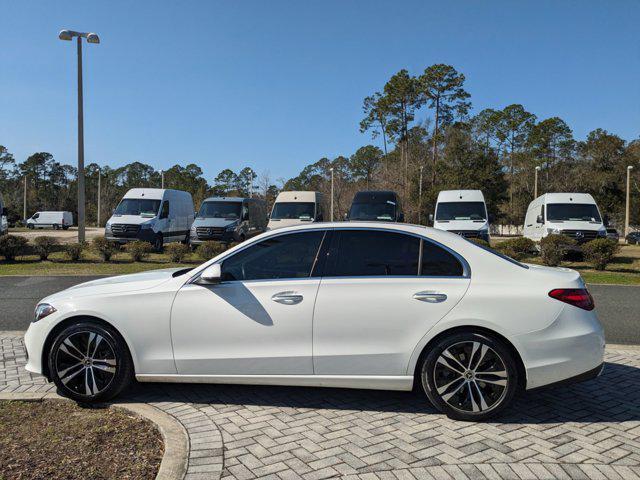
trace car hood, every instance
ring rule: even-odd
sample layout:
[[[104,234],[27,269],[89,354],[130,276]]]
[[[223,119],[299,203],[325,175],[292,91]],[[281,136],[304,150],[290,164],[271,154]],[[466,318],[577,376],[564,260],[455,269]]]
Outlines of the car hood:
[[[488,222],[478,222],[466,220],[452,220],[447,222],[440,222],[436,221],[434,224],[434,228],[442,230],[451,231],[458,231],[463,230],[472,231],[485,230],[489,228]]]
[[[104,278],[82,283],[61,291],[43,299],[42,302],[51,302],[57,300],[88,296],[116,293],[125,291],[129,292],[143,290],[152,288],[172,278],[174,273],[184,269],[180,268],[155,270],[133,274],[123,275]]]
[[[218,218],[196,218],[193,223],[193,227],[226,227],[230,225],[238,222],[237,218],[232,219]]]
[[[271,230],[287,227],[306,224],[314,222],[311,220],[305,220],[305,221],[298,219],[270,219],[268,225],[268,229]]]
[[[546,225],[547,228],[557,228],[561,230],[579,230],[594,231],[598,231],[603,229],[603,223],[594,223],[583,221],[562,221],[560,222],[548,221]]]
[[[112,224],[124,224],[139,225],[148,222],[157,217],[146,216],[144,217],[136,215],[121,215],[115,216],[114,214],[107,223]]]

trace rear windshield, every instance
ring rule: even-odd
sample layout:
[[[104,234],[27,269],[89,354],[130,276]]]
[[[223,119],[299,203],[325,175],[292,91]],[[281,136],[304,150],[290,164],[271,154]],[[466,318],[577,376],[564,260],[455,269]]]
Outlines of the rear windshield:
[[[571,203],[565,204],[557,203],[555,204],[547,204],[547,220],[552,221],[583,221],[601,223],[601,217],[595,204],[577,204]]]
[[[203,203],[198,214],[198,218],[215,218],[236,219],[240,217],[242,206],[241,202],[208,201]]]
[[[116,215],[152,216],[152,217],[157,215],[161,202],[160,200],[144,199],[138,199],[128,198],[121,201],[114,213]]]
[[[294,219],[309,220],[314,218],[315,214],[315,203],[311,202],[278,202],[274,204],[271,219]]]
[[[437,204],[436,217],[436,221],[467,220],[486,220],[486,210],[484,202],[442,202]]]

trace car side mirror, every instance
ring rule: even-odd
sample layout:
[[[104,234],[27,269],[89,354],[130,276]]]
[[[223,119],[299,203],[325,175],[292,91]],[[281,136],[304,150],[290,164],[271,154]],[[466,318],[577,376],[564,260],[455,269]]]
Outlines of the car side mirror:
[[[209,285],[213,284],[217,284],[221,282],[222,273],[221,272],[221,266],[219,263],[215,263],[206,268],[201,274],[196,283],[201,284]]]
[[[343,215],[343,219],[346,221],[348,221],[348,214],[346,211]]]
[[[544,223],[544,219],[543,219],[542,215],[538,215],[536,219],[536,221],[538,224],[542,224]]]
[[[428,217],[430,222],[433,222],[434,220],[434,214],[429,214],[429,216]]]

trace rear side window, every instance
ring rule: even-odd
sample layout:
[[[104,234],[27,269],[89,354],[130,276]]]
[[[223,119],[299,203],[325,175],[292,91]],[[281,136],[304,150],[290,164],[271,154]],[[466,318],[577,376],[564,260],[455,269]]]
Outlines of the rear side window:
[[[421,268],[421,276],[428,276],[455,277],[464,276],[464,269],[461,262],[451,253],[445,249],[429,241],[423,241]]]
[[[336,230],[330,259],[325,276],[414,276],[418,274],[418,266],[420,243],[418,238],[400,233],[370,230]]]

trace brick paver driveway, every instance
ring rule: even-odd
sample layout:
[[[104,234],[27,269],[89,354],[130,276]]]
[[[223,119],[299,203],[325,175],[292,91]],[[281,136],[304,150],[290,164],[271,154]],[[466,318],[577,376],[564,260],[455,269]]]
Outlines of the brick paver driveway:
[[[185,404],[206,414],[221,433],[223,448],[223,469],[217,472],[189,473],[188,478],[231,478],[318,479],[336,477],[383,479],[443,478],[503,478],[640,479],[640,350],[608,349],[605,373],[598,379],[578,385],[522,395],[505,415],[491,423],[477,424],[452,421],[434,411],[422,396],[411,393],[352,390],[194,385],[138,385],[127,395],[139,398],[160,399],[173,405]],[[19,335],[0,334],[0,392],[49,389],[42,378],[30,376],[23,368],[24,352]]]

